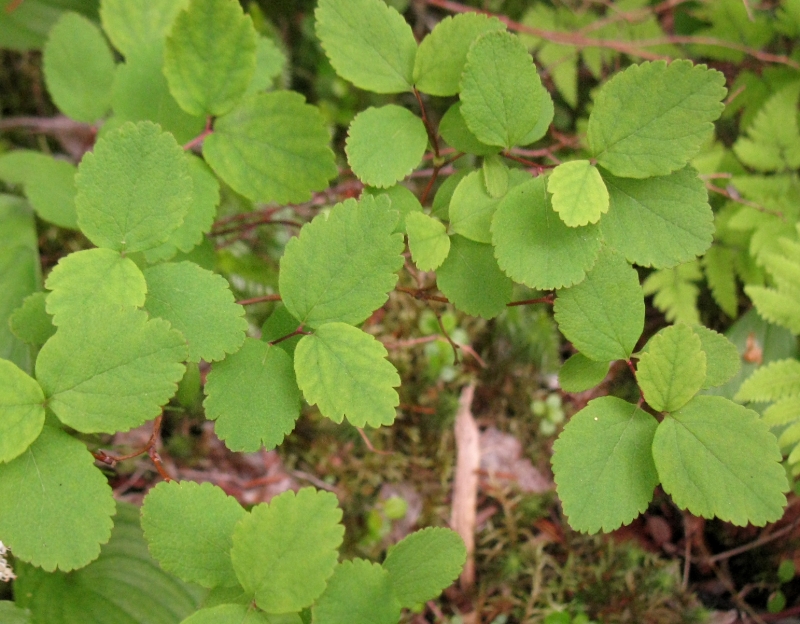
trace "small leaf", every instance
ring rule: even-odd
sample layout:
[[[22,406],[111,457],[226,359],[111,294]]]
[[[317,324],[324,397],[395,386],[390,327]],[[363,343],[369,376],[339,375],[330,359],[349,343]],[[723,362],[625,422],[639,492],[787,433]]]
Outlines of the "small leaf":
[[[706,377],[706,358],[700,338],[687,325],[679,324],[667,328],[650,339],[647,350],[640,358],[637,368],[637,380],[647,402],[654,410],[671,412],[677,410],[687,403],[703,387]]]
[[[234,527],[247,513],[235,499],[226,495],[224,491],[210,483],[199,484],[189,481],[160,483],[149,491],[142,504],[142,527],[152,555],[158,561],[162,568],[188,582],[193,582],[209,588],[220,586],[234,586],[238,583],[231,561],[230,551],[232,547]]]
[[[234,568],[241,584],[245,590],[254,594],[257,606],[268,613],[286,613],[295,612],[311,605],[324,591],[328,580],[337,564],[338,552],[344,533],[344,528],[340,523],[342,516],[336,496],[329,492],[316,491],[312,488],[305,488],[296,493],[288,491],[273,498],[269,504],[259,504],[236,525],[231,554]]]
[[[0,359],[0,463],[10,461],[22,454],[34,441],[39,436],[45,421],[44,395],[38,383],[8,360]]]
[[[737,347],[725,336],[703,326],[697,325],[691,328],[701,341],[701,347],[706,356],[706,376],[703,389],[713,388],[724,384],[736,375],[742,366]]]
[[[505,195],[509,187],[509,169],[501,157],[497,155],[489,155],[484,158],[482,167],[483,181],[486,189],[490,197],[495,198],[499,198]]]
[[[57,568],[65,572],[82,567],[98,557],[101,545],[110,538],[115,504],[111,490],[103,473],[94,467],[94,459],[83,443],[54,427],[46,426],[35,442],[21,455],[9,463],[0,466],[0,534],[5,545],[12,550],[16,558],[33,564],[51,572]]]
[[[104,31],[116,49],[127,57],[134,52],[151,46],[164,40],[179,12],[188,5],[189,0],[154,0],[132,3],[127,0],[102,0],[100,8],[100,16]]]
[[[697,301],[699,289],[694,282],[702,277],[698,262],[695,260],[672,268],[655,271],[648,276],[642,284],[642,288],[645,295],[654,295],[653,302],[656,308],[664,312],[667,322],[681,322],[692,325],[700,323]]]
[[[385,195],[391,200],[391,209],[400,212],[400,218],[395,228],[393,233],[406,233],[406,217],[413,212],[422,213],[423,209],[419,200],[415,194],[405,186],[401,184],[396,184],[386,189],[382,189],[371,187],[364,187],[364,193],[377,197],[381,195]]]
[[[438,131],[446,143],[458,151],[481,156],[495,154],[500,151],[501,147],[487,145],[481,142],[477,138],[467,126],[461,112],[461,101],[455,103],[449,108],[440,121]]]
[[[43,53],[42,64],[47,88],[54,102],[63,113],[78,121],[93,123],[104,116],[110,107],[111,89],[115,67],[113,56],[100,30],[86,18],[76,13],[66,11],[50,31]]]
[[[487,319],[493,318],[501,313],[512,299],[513,291],[513,282],[501,271],[493,254],[492,246],[472,241],[456,234],[450,238],[450,252],[437,272],[437,285],[458,310]]]
[[[361,559],[355,559],[351,561],[345,561],[338,565],[328,582],[325,591],[314,604],[312,610],[312,616],[314,624],[339,624],[343,622],[350,624],[397,624],[401,613],[401,606],[394,594],[389,575],[380,565]]]
[[[320,0],[315,12],[317,36],[337,74],[362,89],[379,93],[399,93],[411,90],[417,46],[411,27],[393,7],[388,6],[381,0]]]
[[[383,564],[389,575],[392,588],[402,607],[411,609],[415,604],[423,603],[436,597],[458,577],[466,560],[466,548],[461,537],[450,529],[429,527],[412,533],[390,548]]]
[[[415,265],[422,271],[432,271],[438,268],[448,255],[450,248],[450,239],[447,235],[445,226],[437,219],[420,212],[409,214],[406,218],[406,228],[408,235],[408,243]]]
[[[785,471],[780,464],[782,457],[775,438],[756,413],[721,397],[711,396],[697,396],[680,410],[669,415],[659,424],[653,443],[653,455],[663,489],[670,494],[677,505],[696,515],[708,518],[716,517],[739,526],[751,523],[758,526],[778,520],[783,514],[786,499],[783,493],[788,490]]]
[[[736,258],[732,249],[716,245],[709,248],[702,259],[705,277],[715,301],[728,316],[733,318],[737,316],[738,308],[738,296],[734,263]]]
[[[248,338],[240,350],[219,363],[214,364],[205,384],[206,397],[204,404],[207,419],[215,420],[215,432],[231,451],[256,452],[263,446],[270,450],[278,446],[293,429],[300,414],[300,394],[295,378],[292,361],[289,355],[277,346],[270,346],[264,342]]]
[[[321,414],[340,424],[345,416],[356,427],[389,425],[394,422],[396,407],[399,403],[399,397],[394,388],[401,384],[395,367],[386,359],[387,351],[377,339],[359,329],[343,323],[336,322],[321,325],[313,335],[305,336],[296,347],[294,363],[298,384],[307,402],[311,405],[317,405]]]
[[[561,331],[583,355],[598,362],[607,362],[620,359],[629,359],[643,330],[645,313],[644,300],[637,273],[620,255],[606,249],[600,255],[595,265],[582,283],[559,292],[554,307],[555,318]]]
[[[273,620],[266,614],[257,610],[251,606],[243,604],[224,604],[201,609],[182,621],[181,624],[273,624]]]
[[[203,141],[203,154],[209,164],[219,176],[235,190],[250,199],[257,202],[297,203],[309,200],[313,191],[322,190],[337,173],[334,156],[329,146],[329,133],[317,108],[306,104],[302,96],[296,92],[283,91],[251,95],[230,112],[215,121],[213,133]]]
[[[566,392],[575,393],[582,392],[596,386],[604,380],[608,373],[609,367],[609,362],[600,362],[592,360],[580,353],[575,353],[565,362],[559,371],[558,377],[561,388]]]
[[[193,184],[184,153],[171,134],[162,132],[158,126],[148,121],[136,124],[128,123],[107,134],[95,144],[94,150],[84,156],[76,176],[78,223],[88,238],[98,246],[131,253],[157,246],[181,225],[191,205]]]
[[[659,479],[650,449],[658,424],[655,418],[634,405],[615,397],[602,397],[590,401],[586,407],[573,416],[555,443],[552,466],[559,496],[571,527],[581,532],[594,533],[601,529],[608,532],[630,522],[647,508]]]
[[[391,104],[378,108],[370,107],[356,115],[350,126],[345,149],[350,166],[357,177],[366,184],[383,188],[390,187],[410,174],[421,161],[428,143],[428,137],[422,120],[407,109]]]
[[[774,401],[789,397],[800,396],[800,362],[793,359],[787,359],[770,363],[758,369],[744,382],[733,399],[740,402],[765,402]]]
[[[256,31],[249,15],[244,14],[239,3],[229,0],[190,0],[187,8],[176,17],[166,40],[163,70],[173,95],[182,108],[193,115],[209,115],[218,116],[229,112],[244,94],[252,78],[256,65]]]
[[[46,311],[46,303],[47,293],[37,292],[27,297],[20,308],[17,308],[9,318],[9,325],[14,335],[25,342],[37,346],[41,346],[54,334],[56,330],[52,322],[52,318]]]
[[[564,223],[571,227],[583,226],[591,223],[595,223],[609,210],[609,198],[608,191],[598,170],[586,160],[577,160],[558,165],[547,179],[547,189],[552,195],[552,206]]]

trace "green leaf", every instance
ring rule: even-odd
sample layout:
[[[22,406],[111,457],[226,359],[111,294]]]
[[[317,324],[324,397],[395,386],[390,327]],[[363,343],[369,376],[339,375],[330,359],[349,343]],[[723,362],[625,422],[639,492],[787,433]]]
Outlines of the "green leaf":
[[[102,0],[100,7],[100,16],[104,31],[116,49],[127,57],[137,51],[163,41],[180,11],[188,5],[189,0],[153,0],[132,3],[127,0]]]
[[[394,593],[403,608],[409,608],[435,598],[458,577],[466,560],[467,552],[462,538],[450,529],[430,527],[410,534],[389,549],[383,567],[387,570]]]
[[[65,13],[51,30],[43,52],[43,70],[47,88],[54,102],[63,113],[78,121],[93,123],[104,116],[109,109],[115,66],[112,54],[100,30],[86,18],[76,13]]]
[[[697,260],[673,268],[656,271],[650,274],[641,285],[645,296],[654,294],[653,303],[656,308],[665,313],[666,321],[671,322],[682,322],[692,325],[700,323],[697,305],[697,298],[699,294],[699,289],[694,282],[702,277]]]
[[[234,526],[248,514],[235,499],[226,495],[223,490],[209,483],[200,484],[189,481],[160,483],[149,491],[142,505],[142,527],[152,555],[166,571],[174,574],[188,582],[194,582],[205,587],[234,586],[238,583],[231,561],[230,553],[233,543]]]
[[[658,424],[655,418],[634,405],[615,397],[602,397],[590,401],[587,406],[572,417],[555,443],[552,464],[559,497],[570,525],[575,530],[592,533],[602,530],[608,532],[630,522],[647,508],[659,479],[650,449]]]
[[[395,409],[400,399],[394,388],[401,384],[395,367],[386,359],[387,351],[377,339],[359,329],[339,322],[320,325],[314,334],[304,337],[296,347],[294,364],[298,385],[309,405],[317,405],[321,414],[340,424],[345,416],[355,427],[391,425],[395,418]]]
[[[52,322],[52,318],[46,311],[46,303],[47,293],[38,292],[26,297],[22,304],[9,318],[9,325],[13,333],[21,340],[35,346],[41,346],[56,332]]]
[[[486,243],[492,243],[491,222],[502,197],[493,197],[488,191],[484,181],[484,176],[481,171],[474,171],[462,179],[454,191],[450,204],[449,210],[450,226],[454,232],[477,242]],[[508,187],[513,188],[531,180],[531,175],[522,170],[515,169],[510,171],[508,182]]]
[[[594,264],[601,245],[599,229],[594,224],[578,228],[568,227],[553,211],[542,177],[537,177],[510,190],[498,206],[494,215],[491,228],[495,251],[500,267],[515,281],[537,289],[545,290],[570,286],[582,281],[588,271]]]
[[[741,402],[764,402],[775,401],[790,397],[800,396],[800,362],[794,359],[787,359],[770,363],[756,370],[741,386],[733,400]]]
[[[558,375],[560,387],[566,392],[575,393],[582,392],[596,386],[604,380],[608,373],[610,363],[592,360],[580,353],[575,353],[565,362],[559,371]]]
[[[333,153],[329,146],[329,133],[317,108],[306,104],[299,93],[285,91],[251,95],[232,111],[216,120],[213,133],[203,141],[203,154],[209,164],[219,176],[235,190],[253,201],[285,203],[299,203],[309,200],[312,192],[326,188],[328,181],[338,174]]]
[[[16,606],[14,602],[3,600],[5,601],[0,601],[0,621],[4,622],[4,624],[31,624],[30,613],[28,610],[22,609]]]
[[[714,516],[740,526],[750,523],[759,526],[778,520],[783,514],[786,499],[783,493],[788,490],[785,471],[780,464],[782,457],[775,438],[756,413],[721,397],[711,396],[698,396],[680,410],[669,415],[659,424],[652,446],[653,455],[663,489],[670,494],[677,505],[696,515],[709,518]]]
[[[481,35],[470,47],[461,81],[461,112],[468,127],[482,143],[510,148],[518,144],[533,130],[542,112],[542,84],[532,60],[525,46],[516,36],[504,31],[494,31]]]
[[[610,198],[610,208],[599,224],[607,244],[624,254],[630,263],[659,268],[668,268],[693,259],[707,250],[711,246],[714,230],[713,217],[704,183],[690,166],[665,176],[640,180],[613,177],[607,173],[603,174]]]
[[[706,356],[706,377],[702,388],[706,389],[719,386],[727,382],[739,372],[741,366],[741,362],[737,348],[730,340],[723,335],[701,325],[697,325],[691,328],[700,339],[702,349]]]
[[[380,565],[361,559],[355,559],[351,561],[345,561],[338,565],[330,579],[324,592],[314,604],[312,610],[312,616],[314,624],[338,624],[345,622],[352,624],[397,624],[401,613],[401,606],[393,593],[389,575]]]
[[[778,401],[769,406],[763,413],[763,420],[768,426],[773,427],[783,425],[787,425],[796,421],[800,415],[800,396],[792,396]]]
[[[773,289],[754,285],[749,285],[744,288],[746,294],[751,300],[762,317],[769,322],[785,327],[796,334],[800,332],[800,320],[797,313],[798,305],[798,292],[792,288]]]
[[[721,114],[724,108],[722,101],[726,94],[724,75],[703,65],[695,66],[688,60],[676,60],[669,64],[663,61],[647,62],[629,67],[606,82],[597,97],[588,123],[588,140],[591,152],[601,166],[620,177],[641,178],[665,175],[682,168],[697,154],[713,133],[713,123]]]
[[[176,391],[177,384],[183,376],[187,350],[183,337],[162,319],[149,319],[145,312],[131,308],[104,307],[85,309],[84,315],[72,318],[43,346],[36,363],[36,375],[48,399],[48,407],[67,425],[85,433],[127,431],[157,416],[163,406]]]
[[[647,351],[641,356],[637,368],[637,380],[649,405],[658,411],[676,411],[688,402],[704,385],[706,377],[706,355],[703,350],[700,338],[686,325],[681,324],[669,327],[655,335],[649,342]]]
[[[513,293],[513,281],[501,271],[493,254],[492,246],[476,242],[455,234],[450,240],[450,252],[437,272],[437,283],[439,288],[458,309],[466,313],[488,319],[492,318],[500,314],[511,300]]]
[[[300,394],[295,378],[291,356],[277,346],[271,346],[262,341],[248,338],[239,351],[213,366],[205,385],[206,398],[204,404],[207,419],[215,420],[215,433],[232,451],[255,452],[263,446],[270,450],[278,446],[293,429],[300,414]]]
[[[107,249],[90,249],[73,253],[61,259],[48,277],[44,287],[51,291],[46,300],[46,311],[53,316],[53,324],[58,326],[85,315],[88,301],[94,306],[138,307],[144,305],[147,288],[145,277],[133,261]]]
[[[466,169],[455,171],[453,174],[447,177],[436,192],[432,205],[431,215],[443,220],[449,221],[449,205],[455,190],[460,182],[470,171]]]
[[[422,271],[432,271],[438,268],[448,255],[450,248],[450,239],[447,235],[445,226],[437,219],[420,212],[409,214],[406,218],[406,228],[408,235],[408,243],[415,265]]]
[[[397,280],[396,272],[403,266],[403,237],[399,234],[393,234],[398,218],[397,212],[390,210],[390,203],[386,198],[365,196],[358,202],[351,199],[336,205],[328,215],[320,215],[303,227],[298,237],[288,241],[280,266],[279,287],[283,302],[295,318],[313,327],[336,320],[356,325],[369,317],[373,311],[385,303]]]
[[[276,305],[273,312],[267,319],[262,327],[262,341],[269,342],[277,341],[296,331],[301,325],[300,321],[293,317],[283,304],[281,303]],[[296,346],[302,337],[299,334],[276,343],[275,345],[285,351],[289,356],[293,358]]]
[[[248,324],[244,317],[244,307],[236,304],[227,281],[223,277],[206,270],[191,262],[161,264],[146,269],[144,273],[147,284],[147,296],[144,306],[151,316],[165,319],[184,336],[189,345],[188,360],[193,362],[222,360],[227,353],[233,353],[239,349],[244,341]]]
[[[336,496],[329,492],[320,492],[308,487],[297,492],[287,491],[273,498],[269,504],[259,504],[236,525],[231,555],[238,578],[245,590],[254,594],[257,606],[268,613],[286,613],[295,612],[311,605],[322,593],[337,564],[338,550],[344,536],[344,528],[340,523],[342,516]]]
[[[465,13],[446,17],[437,24],[429,35],[423,39],[416,54],[413,76],[417,88],[422,92],[437,96],[450,96],[458,94],[460,87],[460,81],[470,47],[478,36],[487,32],[505,30],[506,26],[497,18],[474,13]]]
[[[467,126],[461,113],[461,101],[455,103],[449,108],[440,121],[438,131],[446,143],[458,151],[483,156],[495,154],[500,151],[501,147],[487,145],[478,140]]]
[[[272,624],[272,620],[264,613],[248,605],[232,604],[224,604],[213,607],[202,609],[193,614],[188,618],[182,621],[181,624]]]
[[[278,46],[269,37],[259,36],[257,41],[256,56],[256,68],[252,79],[245,94],[248,95],[268,89],[273,83],[274,79],[282,73],[286,64],[287,60],[284,54]]]
[[[506,194],[509,187],[509,178],[510,174],[509,169],[502,158],[496,154],[486,156],[483,161],[482,168],[483,179],[485,187],[490,197],[495,198],[499,198]]]
[[[419,200],[414,193],[405,186],[401,184],[397,184],[385,189],[370,187],[364,187],[364,194],[375,196],[385,195],[391,200],[391,210],[397,210],[400,214],[400,218],[394,230],[394,233],[406,233],[406,217],[413,212],[422,213],[423,208]]]
[[[192,202],[193,186],[186,158],[172,135],[161,131],[157,125],[149,122],[141,122],[137,124],[126,123],[97,142],[93,151],[84,156],[76,176],[78,223],[88,238],[98,246],[131,253],[148,249],[163,243],[183,222]]]
[[[0,359],[0,463],[10,461],[22,454],[34,441],[39,435],[45,422],[44,395],[38,383],[8,360]]]
[[[609,210],[609,193],[598,170],[588,160],[577,160],[558,165],[547,178],[547,191],[552,194],[552,206],[564,223],[571,227],[583,226],[591,223],[595,223]]]
[[[48,571],[58,569],[65,571],[83,567],[99,556],[101,544],[107,542],[110,536],[115,505],[111,490],[104,475],[94,467],[94,458],[82,443],[56,428],[46,426],[33,444],[21,455],[9,463],[0,466],[0,534],[5,545],[11,549],[17,559],[31,563]]]
[[[738,308],[738,296],[734,264],[735,260],[735,255],[732,249],[716,245],[709,248],[702,259],[705,276],[715,301],[728,316],[733,318],[737,316]]]
[[[595,265],[582,283],[559,292],[554,307],[555,318],[561,331],[583,355],[598,362],[607,362],[620,359],[629,359],[643,330],[645,313],[644,300],[637,273],[620,255],[606,249],[600,255]]]
[[[378,93],[398,93],[411,90],[417,45],[411,28],[397,11],[380,0],[320,0],[315,12],[317,36],[338,75],[360,88]]]
[[[408,110],[396,105],[390,104],[379,108],[370,107],[356,115],[350,126],[345,148],[348,160],[354,174],[366,184],[383,188],[387,188],[409,175],[420,162],[428,143],[428,136],[422,120]]]
[[[540,91],[540,111],[537,123],[519,142],[519,145],[525,146],[538,141],[544,137],[548,132],[553,121],[555,113],[555,107],[551,96],[547,89],[543,88]]]
[[[139,508],[120,501],[117,508],[110,540],[100,549],[100,557],[84,568],[68,573],[49,573],[29,565],[17,565],[18,578],[14,585],[17,601],[31,610],[35,621],[50,624],[84,624],[91,622],[138,624],[176,624],[199,607],[206,590],[184,583],[161,570],[157,562],[150,557],[139,523]]]

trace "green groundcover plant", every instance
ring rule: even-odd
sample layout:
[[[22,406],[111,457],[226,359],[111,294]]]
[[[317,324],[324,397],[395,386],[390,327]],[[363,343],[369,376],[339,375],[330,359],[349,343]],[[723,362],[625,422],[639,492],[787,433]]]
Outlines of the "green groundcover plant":
[[[645,511],[659,483],[678,506],[700,516],[759,526],[781,518],[788,484],[780,448],[767,423],[797,414],[797,363],[781,364],[795,385],[743,387],[741,400],[778,400],[771,421],[727,398],[709,393],[738,374],[740,354],[726,337],[687,319],[661,330],[637,350],[644,329],[645,295],[636,266],[655,270],[648,279],[690,267],[712,246],[715,219],[704,182],[691,164],[712,138],[727,93],[722,73],[686,60],[642,62],[618,72],[597,90],[586,128],[586,146],[555,168],[521,168],[509,150],[541,140],[553,120],[554,105],[524,42],[497,19],[473,13],[443,19],[419,44],[404,17],[381,0],[318,0],[315,32],[337,76],[368,92],[412,96],[358,112],[349,127],[345,150],[348,166],[367,190],[320,213],[287,243],[279,267],[280,306],[261,340],[247,336],[248,322],[224,278],[191,259],[215,220],[221,183],[254,202],[282,205],[307,201],[339,174],[322,115],[298,93],[270,88],[285,59],[234,0],[102,0],[99,26],[79,13],[63,12],[49,31],[43,51],[44,76],[51,98],[67,117],[100,126],[96,143],[77,165],[22,149],[0,157],[0,179],[22,187],[27,198],[0,195],[0,264],[9,330],[0,369],[0,538],[16,558],[16,605],[0,603],[4,621],[79,622],[92,612],[109,622],[397,623],[402,610],[434,598],[458,576],[466,556],[462,540],[447,528],[426,528],[393,545],[382,564],[359,559],[340,562],[341,512],[332,493],[305,488],[247,510],[215,485],[164,481],[149,491],[140,512],[116,501],[80,434],[125,432],[156,418],[200,360],[212,365],[204,387],[204,412],[229,450],[245,452],[276,448],[293,429],[304,402],[335,422],[373,428],[393,424],[401,380],[382,343],[358,326],[386,303],[404,266],[406,245],[419,272],[434,272],[438,289],[458,311],[491,320],[506,309],[518,284],[548,294],[559,329],[578,351],[562,367],[559,380],[566,391],[579,392],[600,384],[613,361],[626,361],[642,393],[638,403],[601,396],[574,415],[555,444],[552,465],[563,509],[572,528],[583,532],[611,531]],[[70,253],[41,281],[33,212],[45,222],[82,233],[94,247]],[[445,144],[474,163],[447,179],[430,202],[400,184],[429,157],[436,173],[446,168]],[[778,322],[785,319],[784,299],[797,297],[798,252],[790,241],[782,248],[795,262],[791,276],[770,264],[778,288],[748,291]],[[435,129],[423,108],[432,98],[448,98],[449,108]],[[141,593],[155,594],[162,612],[141,614]],[[760,140],[753,130],[742,154]]]

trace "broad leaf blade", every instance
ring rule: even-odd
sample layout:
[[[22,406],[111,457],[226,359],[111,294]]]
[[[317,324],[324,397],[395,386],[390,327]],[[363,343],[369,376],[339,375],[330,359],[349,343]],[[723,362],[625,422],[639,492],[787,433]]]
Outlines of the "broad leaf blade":
[[[706,377],[702,388],[706,389],[720,386],[728,381],[738,373],[741,367],[741,362],[737,348],[729,339],[719,333],[700,325],[692,326],[693,331],[700,339],[702,349],[706,356]]]
[[[105,32],[116,49],[127,57],[134,52],[161,42],[166,36],[179,12],[188,5],[189,0],[149,0],[145,2],[130,2],[126,0],[102,0],[100,8],[100,18]]]
[[[0,359],[0,430],[0,463],[10,461],[22,454],[34,441],[39,436],[45,421],[44,396],[39,384],[8,360]]]
[[[577,160],[558,165],[552,172],[547,180],[547,191],[552,194],[552,206],[564,223],[571,227],[578,227],[597,222],[609,210],[609,193],[597,168],[585,160]]]
[[[181,622],[181,624],[273,624],[273,620],[264,613],[248,605],[236,604],[223,604],[212,607],[204,608],[196,612],[186,619]],[[299,619],[297,624],[300,624]]]
[[[446,227],[442,222],[435,218],[420,212],[411,214],[406,217],[406,226],[409,247],[415,264],[421,271],[431,271],[437,269],[448,255],[450,248],[450,239],[446,233]]]
[[[313,621],[317,624],[338,624],[345,621],[351,624],[396,624],[400,618],[401,606],[394,594],[389,574],[380,565],[361,559],[355,559],[338,565],[328,582],[325,591],[314,604],[312,610]]]
[[[38,347],[42,345],[54,334],[56,330],[52,322],[52,317],[46,312],[46,305],[47,293],[37,292],[27,297],[20,308],[16,309],[9,319],[9,325],[13,334],[23,341]]]
[[[480,141],[467,126],[461,113],[461,101],[453,104],[444,115],[439,123],[438,132],[448,145],[459,151],[480,156],[495,154],[502,149],[498,146],[486,145]]]
[[[580,353],[574,353],[562,366],[558,374],[559,384],[565,392],[575,393],[582,392],[596,386],[604,380],[608,373],[610,363],[592,360]]]

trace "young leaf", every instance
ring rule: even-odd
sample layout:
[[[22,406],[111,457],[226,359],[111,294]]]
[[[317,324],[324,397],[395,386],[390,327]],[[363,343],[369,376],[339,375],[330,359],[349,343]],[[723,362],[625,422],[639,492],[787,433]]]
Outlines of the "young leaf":
[[[307,201],[311,196],[311,192],[325,188],[329,180],[337,175],[334,156],[329,146],[329,135],[319,110],[306,104],[303,97],[295,92],[284,91],[251,95],[229,113],[215,120],[213,133],[203,141],[203,156],[217,174],[236,191],[255,201],[263,202],[294,203]]]
[[[148,121],[135,124],[126,123],[118,129],[107,134],[95,144],[94,150],[84,156],[76,176],[78,223],[88,238],[98,246],[131,253],[157,246],[181,225],[191,205],[193,185],[184,153],[171,134],[162,132],[158,126]]]
[[[394,594],[389,575],[380,565],[361,559],[355,559],[351,561],[345,561],[338,565],[328,582],[325,591],[314,604],[312,608],[312,616],[314,624],[339,624],[343,622],[350,624],[397,624],[401,613],[401,606]]]
[[[475,13],[466,13],[446,17],[437,24],[428,36],[423,39],[416,54],[413,76],[416,87],[422,92],[437,96],[455,96],[459,91],[461,77],[470,47],[478,36],[487,32],[505,30],[506,26],[498,19]]]
[[[402,607],[409,608],[435,598],[458,577],[466,559],[466,548],[460,536],[450,529],[429,527],[409,535],[389,549],[383,567],[388,573],[392,588]]]
[[[411,27],[393,7],[388,6],[381,0],[320,0],[315,12],[317,36],[337,74],[360,88],[378,93],[398,93],[411,90],[417,45]]]
[[[440,121],[438,131],[447,144],[459,151],[480,156],[495,154],[500,151],[501,147],[487,145],[478,140],[466,124],[461,112],[461,101],[455,103],[449,108]]]
[[[655,418],[634,405],[615,397],[602,397],[590,401],[587,406],[572,417],[555,443],[552,466],[559,496],[571,527],[582,532],[610,531],[630,522],[647,508],[659,479],[650,449],[658,424]]]
[[[600,255],[595,265],[582,283],[559,292],[554,307],[555,318],[561,331],[583,355],[598,362],[607,362],[619,359],[629,359],[643,330],[645,311],[644,300],[637,273],[620,255],[606,249]]]
[[[482,143],[509,148],[519,144],[536,125],[542,110],[542,84],[532,60],[523,43],[514,35],[504,31],[493,31],[481,35],[470,47],[461,81],[461,112],[468,127]]]
[[[36,376],[48,399],[48,406],[64,423],[84,433],[126,431],[156,417],[163,406],[176,391],[177,384],[183,376],[187,350],[183,337],[162,319],[149,319],[145,312],[131,308],[103,307],[85,310],[84,316],[71,317],[43,347],[36,362]]]
[[[256,43],[257,35],[250,16],[244,14],[239,3],[232,0],[190,0],[187,8],[176,17],[166,40],[163,71],[168,81],[171,92],[181,107],[192,115],[219,116],[229,112],[244,94],[253,76],[256,65]]]
[[[537,289],[545,290],[570,286],[583,280],[587,271],[593,266],[601,245],[598,226],[590,225],[579,228],[568,227],[553,211],[542,177],[537,177],[517,186],[509,191],[499,204],[492,220],[491,231],[496,256],[501,269],[515,281]]]
[[[386,189],[382,189],[371,187],[365,187],[363,193],[377,197],[381,195],[385,195],[391,200],[391,209],[399,212],[400,218],[392,233],[406,233],[406,218],[411,212],[422,213],[423,209],[421,203],[414,193],[405,186],[401,184],[396,184]]]
[[[78,121],[93,123],[104,116],[110,107],[111,89],[115,67],[113,56],[100,30],[86,18],[76,13],[65,12],[50,32],[43,53],[43,71],[48,90],[58,108],[66,115]]]
[[[44,344],[56,331],[52,322],[52,318],[46,311],[46,303],[47,293],[38,292],[26,297],[21,307],[17,308],[9,318],[9,323],[12,333],[23,341],[38,347]]]
[[[763,419],[766,424],[771,427],[786,425],[795,421],[800,417],[800,396],[792,396],[778,401],[769,406],[763,413]]]
[[[365,196],[358,202],[351,199],[334,206],[329,215],[320,215],[301,229],[300,235],[288,242],[280,265],[279,288],[283,302],[295,318],[313,328],[335,320],[356,325],[368,318],[373,311],[385,303],[397,280],[396,272],[403,266],[403,236],[393,233],[399,214],[391,210],[388,198]]]
[[[38,383],[21,370],[14,363],[0,358],[0,463],[9,462],[24,452],[40,434],[45,420],[44,395]]]
[[[676,60],[669,64],[663,61],[647,62],[629,67],[615,76],[604,85],[596,99],[588,124],[588,140],[591,152],[601,166],[620,177],[641,178],[665,175],[682,168],[695,156],[713,133],[713,123],[721,114],[724,108],[722,101],[726,94],[724,75],[703,65],[694,66],[689,60]]]
[[[609,196],[608,191],[598,170],[586,160],[575,160],[557,166],[547,179],[547,191],[552,194],[552,206],[564,223],[571,227],[583,226],[591,223],[595,223],[609,210]]]
[[[231,556],[238,579],[245,590],[254,594],[257,606],[268,613],[286,613],[295,612],[311,605],[324,591],[328,580],[337,564],[338,550],[344,536],[344,528],[340,523],[342,515],[336,496],[331,493],[316,491],[312,488],[305,488],[296,493],[288,491],[273,498],[269,504],[259,504],[235,526]]]
[[[305,399],[311,405],[316,404],[323,415],[338,423],[346,416],[349,422],[356,427],[389,425],[394,422],[396,407],[399,403],[399,397],[394,388],[401,383],[395,367],[386,359],[387,352],[383,345],[372,336],[352,326],[338,322],[321,325],[314,334],[304,337],[296,347],[294,364],[298,385],[302,391]]]
[[[182,621],[181,624],[273,624],[273,620],[266,614],[257,610],[251,606],[242,604],[224,604],[201,609]],[[282,620],[280,624],[284,624]],[[297,624],[300,624],[299,619]]]
[[[592,360],[580,353],[574,353],[562,366],[558,374],[559,384],[564,391],[573,393],[582,392],[596,386],[605,379],[609,369],[609,363],[605,362]]]
[[[800,396],[800,362],[793,359],[787,359],[770,363],[758,369],[744,382],[733,399],[740,402],[765,402],[774,401],[789,397]]]
[[[94,459],[83,443],[54,427],[45,426],[36,441],[21,455],[9,463],[0,466],[0,534],[5,545],[9,547],[17,558],[53,572],[56,568],[67,571],[85,566],[100,554],[100,545],[108,541],[110,536],[115,505],[111,490],[103,473],[94,467]]]
[[[143,274],[133,261],[107,249],[89,249],[70,254],[61,259],[48,277],[44,287],[51,291],[46,300],[46,311],[53,316],[53,325],[61,325],[74,318],[80,318],[85,315],[87,304],[95,306],[139,307],[144,305],[147,285]]]
[[[248,514],[235,499],[226,495],[224,491],[210,483],[199,484],[189,481],[160,483],[149,491],[143,502],[141,513],[142,528],[149,545],[150,552],[163,569],[188,582],[193,582],[205,587],[234,586],[239,584],[231,562],[234,526]]]
[[[604,171],[603,175],[610,198],[610,209],[601,221],[600,226],[606,243],[623,254],[630,263],[659,268],[668,268],[692,260],[710,247],[714,231],[713,216],[704,184],[690,166],[666,176],[637,180],[613,177]]]
[[[649,405],[658,411],[676,411],[684,405],[703,387],[706,377],[706,358],[700,338],[687,325],[679,324],[667,328],[650,339],[647,350],[640,359],[637,368],[637,380]]]
[[[492,245],[478,243],[458,235],[453,235],[450,240],[450,252],[437,272],[437,285],[455,307],[466,313],[489,319],[499,315],[511,300],[513,293],[513,281],[501,271],[493,254]]]
[[[292,360],[288,354],[277,346],[270,346],[264,342],[248,338],[239,351],[213,366],[205,385],[206,398],[204,404],[207,419],[215,420],[215,432],[231,451],[256,452],[263,446],[270,450],[278,446],[293,429],[300,414],[300,394],[295,377]]]
[[[719,386],[727,382],[739,372],[741,365],[741,360],[736,345],[723,335],[701,325],[696,325],[691,328],[700,339],[702,349],[706,356],[706,377],[702,388],[706,389]]]
[[[652,273],[646,278],[642,285],[642,289],[645,295],[654,295],[653,302],[656,308],[665,313],[666,320],[670,322],[682,322],[692,325],[700,323],[697,301],[699,289],[694,282],[701,279],[702,275],[697,261],[691,261],[672,268],[659,270]]]
[[[450,248],[450,239],[446,233],[446,229],[443,223],[434,217],[419,212],[410,214],[406,217],[406,228],[408,235],[408,243],[415,265],[422,271],[432,271],[438,268],[448,255]]]
[[[189,0],[154,0],[132,3],[127,0],[102,0],[100,7],[100,16],[104,31],[116,49],[126,57],[137,51],[163,41],[179,12],[188,5]]]
[[[227,282],[223,277],[206,270],[191,262],[165,263],[144,270],[148,291],[144,306],[151,316],[165,319],[176,329],[182,333],[188,344],[189,349],[188,360],[192,362],[222,360],[227,353],[235,353],[243,343],[248,325],[244,317],[244,307],[236,304]]]
[[[670,494],[677,505],[696,515],[710,518],[714,516],[740,526],[750,523],[761,527],[782,517],[786,499],[783,493],[788,490],[785,471],[780,464],[782,457],[775,438],[755,412],[716,396],[697,396],[680,410],[669,415],[659,424],[652,446],[653,455],[663,489]]]
[[[396,105],[390,104],[379,108],[370,107],[356,115],[349,128],[345,149],[350,166],[357,177],[366,184],[383,188],[390,187],[410,174],[420,162],[428,143],[428,136],[422,120],[408,110]]]

